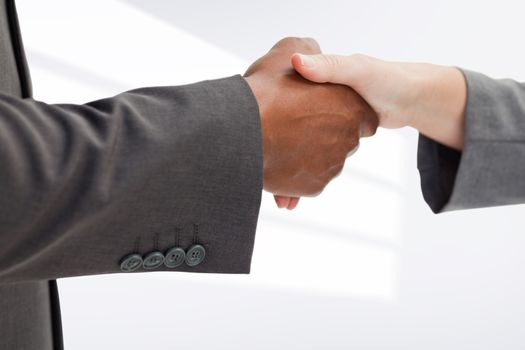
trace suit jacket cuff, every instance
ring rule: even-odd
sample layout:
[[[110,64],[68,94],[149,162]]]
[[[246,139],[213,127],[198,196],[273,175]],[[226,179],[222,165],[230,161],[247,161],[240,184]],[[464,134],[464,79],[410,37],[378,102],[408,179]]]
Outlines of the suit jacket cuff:
[[[424,198],[434,212],[522,203],[525,197],[525,191],[522,178],[525,171],[525,164],[522,160],[525,153],[525,89],[522,85],[511,80],[495,80],[479,73],[463,70],[466,79],[468,91],[465,115],[465,139],[463,152],[459,152],[438,143],[420,134],[418,149],[418,167],[421,178],[421,185]]]

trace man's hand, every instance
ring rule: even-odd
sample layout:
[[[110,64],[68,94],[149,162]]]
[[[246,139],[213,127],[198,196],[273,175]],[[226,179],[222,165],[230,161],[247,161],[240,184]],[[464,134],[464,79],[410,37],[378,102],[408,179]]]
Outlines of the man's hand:
[[[341,172],[347,155],[358,146],[360,137],[374,135],[378,122],[376,114],[368,104],[350,88],[333,84],[315,84],[304,79],[293,70],[290,59],[293,53],[316,54],[321,52],[318,44],[312,39],[287,38],[280,41],[264,56],[251,65],[244,75],[258,102],[261,118],[264,153],[264,189],[274,194],[277,200],[282,196],[293,197],[318,195],[330,181]],[[297,199],[285,198],[288,207],[297,205]]]

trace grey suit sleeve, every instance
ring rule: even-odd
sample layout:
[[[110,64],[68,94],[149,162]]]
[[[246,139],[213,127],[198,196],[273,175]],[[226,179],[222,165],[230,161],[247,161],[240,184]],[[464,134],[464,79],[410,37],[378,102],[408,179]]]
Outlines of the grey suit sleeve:
[[[181,247],[186,250],[195,243],[206,247],[206,256],[202,263],[193,267],[182,265],[173,269],[163,266],[155,270],[233,273],[249,273],[262,189],[262,144],[258,107],[250,88],[241,76],[176,87],[142,88],[82,105],[51,104],[0,94],[0,282],[52,279],[61,277],[120,272],[121,259],[131,253],[143,255],[153,251],[164,252],[173,247]]]
[[[468,93],[465,118],[465,140],[463,152],[459,152],[442,145],[420,134],[418,150],[418,166],[421,177],[421,184],[424,198],[434,212],[462,209],[525,203],[525,85],[511,80],[496,80],[475,72],[463,71],[467,83]]]

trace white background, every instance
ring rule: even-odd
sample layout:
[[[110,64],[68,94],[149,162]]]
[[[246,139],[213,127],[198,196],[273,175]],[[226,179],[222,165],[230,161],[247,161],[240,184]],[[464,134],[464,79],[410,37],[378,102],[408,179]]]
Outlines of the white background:
[[[302,200],[295,212],[277,210],[270,195],[264,194],[251,274],[238,276],[205,274],[161,273],[97,276],[59,280],[66,349],[143,349],[147,348],[246,349],[525,349],[525,267],[524,205],[433,215],[422,199],[416,167],[416,132],[409,130],[379,131],[376,137],[364,141],[359,152],[348,160],[344,173],[318,198]],[[525,51],[522,44],[524,5],[519,1],[387,1],[221,1],[103,0],[77,1],[55,0],[18,0],[18,7],[36,98],[49,102],[86,102],[140,86],[175,85],[241,73],[284,35],[311,36],[319,40],[324,51],[343,54],[361,52],[393,60],[422,61],[465,67],[497,77],[525,78]]]

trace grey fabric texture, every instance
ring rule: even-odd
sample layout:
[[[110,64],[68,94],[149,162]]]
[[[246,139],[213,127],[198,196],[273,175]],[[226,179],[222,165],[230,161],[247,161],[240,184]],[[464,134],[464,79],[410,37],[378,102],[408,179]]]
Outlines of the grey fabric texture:
[[[52,281],[31,281],[33,282],[0,284],[0,350],[34,349],[45,350],[60,350],[62,341],[58,330],[60,326],[60,312],[55,312],[58,308],[58,300],[51,290],[50,285],[56,283]],[[13,1],[1,0],[0,5],[0,93],[10,94],[20,98],[30,95],[30,89],[23,91],[16,61],[23,59],[23,54],[17,52],[16,56],[11,34],[15,37],[19,35],[16,16],[13,19],[14,7]],[[0,217],[7,215],[6,208],[1,208]],[[8,232],[0,231],[0,237],[9,234]],[[24,86],[29,86],[31,81],[26,81]],[[0,173],[4,167],[0,162]]]
[[[525,203],[525,84],[508,79],[495,80],[479,73],[463,70],[468,90],[465,114],[465,140],[463,152],[458,152],[421,135],[419,139],[418,156],[418,166],[421,177],[421,185],[424,198],[434,212]]]
[[[5,350],[26,350],[39,349],[46,350],[53,349],[53,338],[49,288],[47,280],[13,284],[0,284],[0,349]]]
[[[17,69],[17,65],[13,51],[13,44],[11,38],[9,20],[8,16],[6,0],[1,0],[0,3],[0,92],[11,94],[17,96],[22,96],[20,81]]]
[[[235,273],[245,273],[249,271],[262,188],[262,146],[257,103],[244,79],[239,76],[177,87],[142,88],[83,105],[49,104],[4,94],[0,94],[0,162],[3,166],[0,176],[0,205],[3,213],[0,220],[0,282],[8,282],[53,279],[62,277],[120,272],[119,261],[126,255],[133,252],[144,254],[154,250],[166,251],[177,244],[186,249],[194,243],[201,243],[207,250],[206,261],[195,267],[180,266],[177,271]]]

